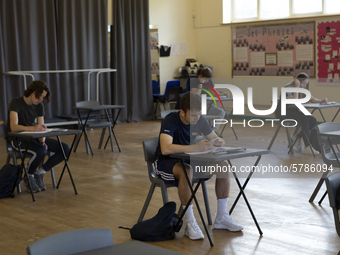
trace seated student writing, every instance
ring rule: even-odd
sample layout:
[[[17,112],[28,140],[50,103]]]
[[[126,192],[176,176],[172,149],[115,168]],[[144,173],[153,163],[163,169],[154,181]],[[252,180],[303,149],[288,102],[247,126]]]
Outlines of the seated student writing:
[[[157,165],[158,172],[163,180],[178,187],[178,192],[181,204],[184,208],[191,196],[191,192],[189,187],[181,164],[180,159],[174,159],[169,157],[170,154],[179,153],[184,153],[208,150],[214,146],[223,146],[225,142],[212,130],[207,121],[201,114],[201,97],[194,93],[188,92],[181,98],[179,111],[168,114],[164,120],[160,131],[159,142],[156,152],[158,158]],[[244,228],[233,221],[227,212],[227,204],[230,187],[230,177],[229,173],[222,173],[224,174],[216,177],[215,189],[218,202],[217,215],[214,224],[214,228],[219,229],[226,229],[230,231],[239,231]],[[191,204],[185,213],[186,223],[186,228],[185,233],[190,239],[194,240],[203,239],[204,236],[196,221],[193,211],[193,205]],[[190,166],[190,160],[184,160],[186,170],[191,181],[192,181],[193,171],[192,166]],[[195,144],[193,142],[197,136],[202,133],[207,138]],[[227,165],[225,161],[217,163],[221,165]]]
[[[24,96],[12,99],[9,105],[8,123],[9,127],[12,132],[21,131],[45,131],[46,127],[44,124],[44,106],[41,102],[45,99],[48,103],[50,99],[50,92],[45,82],[40,80],[35,80],[30,83],[28,87],[24,92]],[[43,179],[46,172],[64,160],[64,156],[57,140],[43,137],[38,139],[31,140],[29,147],[27,152],[33,155],[28,162],[28,177],[32,188],[32,192],[38,192],[46,189]],[[18,140],[21,150],[24,151],[28,143],[28,139],[19,138]],[[63,142],[62,144],[65,154],[68,155],[71,147]],[[54,153],[44,164],[43,162],[45,157],[50,152]],[[30,193],[28,181],[25,177],[24,183]],[[16,143],[12,142],[13,146],[18,149]],[[34,123],[36,119],[37,124]]]

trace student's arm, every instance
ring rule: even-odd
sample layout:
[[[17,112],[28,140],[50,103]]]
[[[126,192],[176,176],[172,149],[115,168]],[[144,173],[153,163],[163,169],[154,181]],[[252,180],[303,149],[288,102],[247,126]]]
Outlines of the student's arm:
[[[197,88],[192,88],[191,87],[190,92],[192,92],[198,95],[201,95],[202,90],[199,88],[202,88],[202,84],[199,84]]]
[[[44,131],[45,129],[44,125],[40,124],[39,124],[35,126],[27,126],[19,125],[18,122],[18,116],[17,112],[13,111],[10,111],[10,126],[11,132],[24,131]]]
[[[44,116],[39,116],[37,119],[37,126],[40,126],[44,128],[45,129],[40,131],[43,131],[47,129],[44,123]],[[46,144],[45,143],[46,138],[44,137],[40,138],[39,137],[39,142],[45,146],[47,148]]]
[[[160,136],[160,145],[161,151],[163,155],[168,155],[178,153],[187,153],[191,152],[204,151],[210,149],[213,145],[212,143],[207,140],[203,140],[196,144],[192,145],[186,145],[172,144],[173,140],[172,136],[162,133]]]
[[[311,99],[310,102],[315,103],[317,103],[326,104],[328,101],[327,97],[323,99],[318,99],[312,96],[311,95]]]
[[[213,142],[213,145],[219,147],[224,146],[225,142],[225,141],[216,134],[215,131],[213,131],[208,135],[206,137],[208,140]]]
[[[192,92],[198,95],[201,95],[201,92],[202,90],[198,88],[193,88],[189,91]]]
[[[297,92],[293,92],[295,93],[292,93],[292,95],[287,97],[287,99],[298,99],[298,95],[299,96]],[[295,88],[299,88],[300,86],[300,82],[297,78],[294,83]]]

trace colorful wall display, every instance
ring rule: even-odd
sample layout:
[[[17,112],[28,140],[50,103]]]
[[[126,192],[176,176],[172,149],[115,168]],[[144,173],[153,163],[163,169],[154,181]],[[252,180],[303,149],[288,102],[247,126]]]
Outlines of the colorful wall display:
[[[325,84],[332,85],[340,85],[340,78],[339,80],[340,72],[340,21],[333,21],[329,22],[321,22],[316,25],[318,30],[317,35],[318,45],[317,49],[318,65],[318,81],[319,85]]]
[[[315,77],[315,55],[314,50],[315,44],[314,35],[315,27],[313,21],[308,23],[299,23],[279,25],[254,26],[246,27],[237,27],[232,30],[233,36],[233,76],[295,76],[301,72],[305,72],[311,77]]]

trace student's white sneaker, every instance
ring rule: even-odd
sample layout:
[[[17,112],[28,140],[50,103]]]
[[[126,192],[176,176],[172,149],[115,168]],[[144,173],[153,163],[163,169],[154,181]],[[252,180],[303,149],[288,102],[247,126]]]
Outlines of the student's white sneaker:
[[[318,151],[311,147],[307,146],[308,147],[305,147],[303,154],[306,155],[313,155],[312,151],[312,149],[315,155],[321,154],[318,152]]]
[[[216,217],[213,227],[216,229],[226,229],[233,232],[240,231],[244,228],[240,225],[234,222],[228,213],[225,213],[220,219]]]
[[[191,221],[187,221],[187,223],[185,231],[185,235],[186,235],[192,240],[199,240],[204,238],[204,236],[201,230],[196,221],[197,220],[189,220]]]

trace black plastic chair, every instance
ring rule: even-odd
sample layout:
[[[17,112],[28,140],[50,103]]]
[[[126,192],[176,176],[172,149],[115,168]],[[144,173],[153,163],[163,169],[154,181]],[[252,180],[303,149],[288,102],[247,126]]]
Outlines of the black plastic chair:
[[[159,94],[158,95],[156,94],[153,96],[157,98],[157,102],[155,110],[155,115],[157,112],[159,103],[162,103],[165,111],[165,103],[168,102],[169,95],[170,89],[176,87],[180,87],[180,81],[168,81],[166,85],[165,91],[163,95]]]
[[[106,228],[92,228],[88,229],[80,229],[70,230],[58,233],[44,238],[32,244],[27,247],[27,255],[49,255],[72,254],[76,254],[97,249],[107,247],[114,245],[112,234],[110,229]]]
[[[160,187],[161,189],[163,204],[169,202],[167,188],[176,187],[172,185],[165,183],[161,177],[156,174],[155,167],[155,162],[156,158],[155,153],[158,143],[158,137],[157,137],[146,140],[142,142],[143,146],[145,161],[147,162],[148,174],[151,184],[150,189],[139,217],[138,222],[142,221],[144,217],[150,202],[153,194],[156,187]],[[212,222],[210,208],[206,185],[204,180],[201,185],[205,204],[207,217],[209,226]],[[179,208],[179,214],[181,213],[182,207]],[[195,180],[192,181],[195,182]]]
[[[336,230],[339,237],[340,237],[340,231],[339,212],[340,206],[337,199],[337,193],[339,193],[340,183],[340,172],[338,171],[331,174],[327,177],[325,181],[326,181],[327,190],[329,199],[330,207],[332,207],[335,225]]]
[[[321,133],[336,131],[340,130],[340,123],[334,122],[326,122],[318,125],[317,130],[318,138],[321,149],[321,153],[323,161],[327,166],[327,171],[324,171],[319,181],[310,198],[309,202],[313,202],[325,179],[330,171],[330,167],[334,168],[335,167],[340,168],[339,161],[338,163],[337,157],[340,158],[340,152],[338,146],[340,143],[340,138],[330,138],[333,148],[330,147],[328,140],[321,137],[318,135]],[[318,203],[321,204],[323,200],[327,193],[326,191]]]

